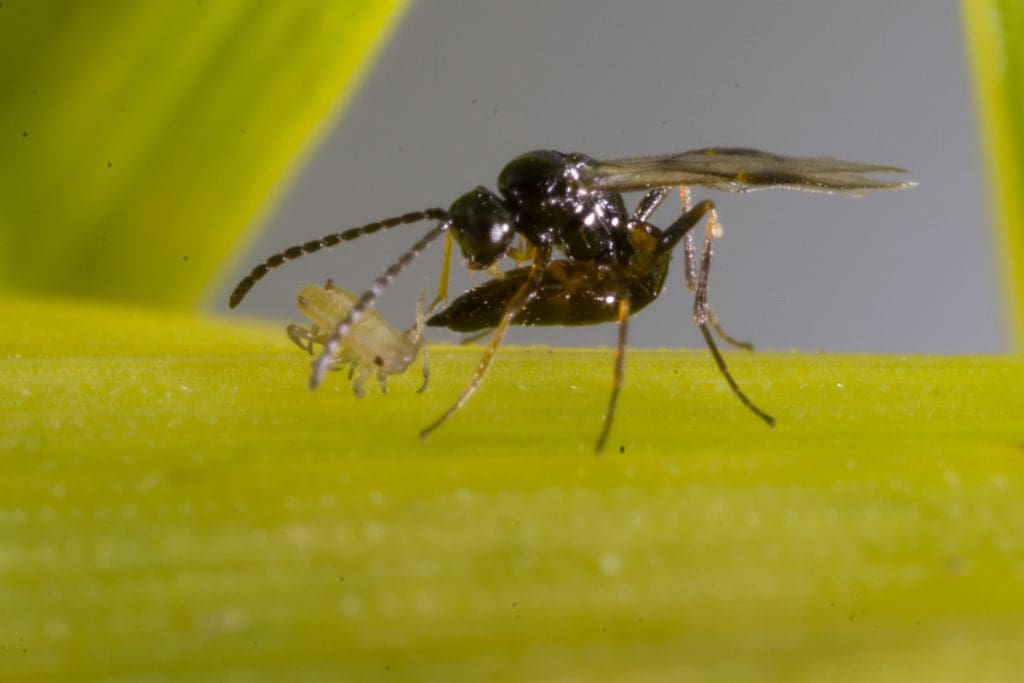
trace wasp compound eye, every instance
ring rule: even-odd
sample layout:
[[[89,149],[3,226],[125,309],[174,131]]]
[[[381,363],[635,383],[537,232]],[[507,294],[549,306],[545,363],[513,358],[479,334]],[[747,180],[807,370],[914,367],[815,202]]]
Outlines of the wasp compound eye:
[[[470,267],[474,269],[486,268],[494,264],[506,253],[515,234],[511,215],[504,205],[501,199],[484,187],[479,187],[457,198],[449,210],[451,225],[451,231]]]

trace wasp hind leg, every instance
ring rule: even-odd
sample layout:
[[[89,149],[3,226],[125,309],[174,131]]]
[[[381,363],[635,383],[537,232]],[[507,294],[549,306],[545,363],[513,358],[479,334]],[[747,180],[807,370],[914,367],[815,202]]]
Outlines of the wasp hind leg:
[[[704,246],[701,257],[700,267],[697,277],[693,317],[694,323],[699,326],[706,343],[714,358],[719,370],[738,399],[750,410],[770,426],[774,426],[775,422],[774,418],[759,408],[746,396],[730,373],[724,360],[714,341],[709,325],[725,339],[735,344],[736,342],[722,331],[713,312],[708,304],[708,279],[712,254],[712,241],[721,231],[714,208],[711,208],[708,214]]]
[[[678,218],[660,237],[657,250],[663,252],[672,249],[680,240],[687,244],[690,232],[702,218],[706,217],[707,225],[704,246],[701,256],[699,271],[692,277],[688,276],[688,283],[695,282],[695,299],[693,311],[693,323],[699,327],[718,368],[733,392],[742,403],[756,415],[770,426],[775,424],[774,418],[759,408],[746,396],[732,376],[714,340],[712,332],[714,315],[708,305],[707,296],[708,278],[713,250],[712,241],[719,229],[714,203],[709,200],[704,200]],[[691,269],[692,259],[686,266],[689,273]]]

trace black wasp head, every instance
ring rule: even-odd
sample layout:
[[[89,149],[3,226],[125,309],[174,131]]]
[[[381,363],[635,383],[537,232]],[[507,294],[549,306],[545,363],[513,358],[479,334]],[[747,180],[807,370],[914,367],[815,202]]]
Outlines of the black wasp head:
[[[471,269],[487,268],[497,262],[507,251],[515,234],[511,215],[500,198],[487,189],[481,186],[461,196],[450,206],[449,213],[452,233]]]

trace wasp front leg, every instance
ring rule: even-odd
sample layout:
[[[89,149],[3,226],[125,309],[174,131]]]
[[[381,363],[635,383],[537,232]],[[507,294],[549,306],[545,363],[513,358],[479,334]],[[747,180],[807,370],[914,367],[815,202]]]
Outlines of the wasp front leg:
[[[427,309],[425,318],[427,317],[439,306],[443,303],[447,305],[448,292],[453,244],[452,236],[449,232],[446,236],[441,269],[438,280],[438,289],[435,297]]]

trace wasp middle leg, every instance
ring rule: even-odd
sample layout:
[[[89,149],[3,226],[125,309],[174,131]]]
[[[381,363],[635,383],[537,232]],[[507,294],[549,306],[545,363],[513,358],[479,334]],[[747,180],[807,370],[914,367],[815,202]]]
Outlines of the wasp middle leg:
[[[721,339],[731,346],[749,351],[754,351],[754,345],[750,342],[741,340],[730,335],[720,323],[718,317],[707,301],[707,276],[706,271],[703,280],[703,316]],[[688,233],[684,240],[684,273],[687,289],[701,299],[701,284],[696,264],[695,245],[692,234]],[[717,220],[717,215],[714,215],[706,233],[703,252],[710,252],[711,248],[711,240],[721,235],[721,227]],[[688,187],[683,186],[678,189],[684,212],[690,211],[690,195]],[[710,261],[710,253],[707,260]]]
[[[475,391],[485,376],[500,344],[517,314],[537,295],[544,271],[550,259],[550,250],[542,250],[530,268],[529,276],[507,302],[494,334],[469,382],[455,402],[437,419],[422,429],[419,438],[424,438],[439,427],[460,409]]]

